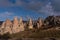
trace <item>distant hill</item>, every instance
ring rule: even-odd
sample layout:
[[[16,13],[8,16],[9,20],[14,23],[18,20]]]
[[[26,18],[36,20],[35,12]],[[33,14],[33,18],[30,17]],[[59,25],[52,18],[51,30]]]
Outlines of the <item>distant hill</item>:
[[[48,25],[57,26],[60,26],[60,16],[48,16],[45,20],[44,22],[47,23],[48,22],[47,26]]]

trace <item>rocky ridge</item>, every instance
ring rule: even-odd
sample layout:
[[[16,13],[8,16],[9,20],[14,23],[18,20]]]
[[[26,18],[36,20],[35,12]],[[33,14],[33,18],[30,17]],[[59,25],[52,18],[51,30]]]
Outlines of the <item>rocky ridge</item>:
[[[37,29],[46,27],[47,28],[56,26],[55,27],[57,26],[60,27],[60,16],[50,16],[45,19],[45,20],[41,18],[38,18],[38,20],[34,21],[30,18],[28,21],[24,22],[21,16],[19,21],[17,17],[14,17],[13,21],[10,21],[10,19],[8,19],[1,24],[0,27],[0,34],[2,35],[6,33],[8,33],[12,34],[17,33],[23,31],[25,31],[27,29],[25,28],[32,29],[36,28]]]
[[[13,22],[8,19],[2,23],[1,27],[0,28],[0,34],[2,34],[2,35],[6,33],[10,33],[11,34],[20,32],[25,30],[25,28],[28,22],[28,27],[27,25],[28,29],[33,29],[33,21],[30,17],[29,21],[24,23],[22,18],[21,16],[19,21],[17,17],[14,17]],[[38,28],[42,26],[42,24],[40,25],[41,22],[37,24],[39,25]],[[41,21],[41,20],[40,19],[40,21]]]

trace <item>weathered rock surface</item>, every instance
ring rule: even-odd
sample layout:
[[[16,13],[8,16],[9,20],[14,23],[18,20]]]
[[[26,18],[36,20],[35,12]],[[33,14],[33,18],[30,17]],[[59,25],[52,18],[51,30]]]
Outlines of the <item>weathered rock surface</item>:
[[[18,18],[16,16],[13,21],[11,21],[8,19],[2,23],[2,25],[0,25],[1,27],[0,27],[0,34],[9,33],[12,34],[12,33],[18,33],[18,32],[24,31],[26,29],[28,30],[28,29],[36,29],[34,27],[38,28],[38,29],[42,27],[42,25],[45,25],[43,27],[48,27],[48,28],[51,27],[50,25],[52,25],[52,26],[60,26],[60,16],[50,16],[45,19],[44,21],[43,19],[40,18],[38,18],[39,19],[34,21],[31,18],[28,21],[26,21],[26,23],[24,23],[22,17],[20,18],[20,20],[18,20]],[[48,26],[46,26],[47,24]],[[34,26],[34,25],[36,25]],[[28,29],[27,28],[28,28]]]
[[[5,26],[4,33],[5,33],[9,32],[11,35],[12,31],[12,23],[8,18],[5,22]]]
[[[29,29],[33,29],[33,22],[31,18],[29,20],[28,27]]]
[[[50,16],[45,19],[45,23],[48,25],[56,26],[60,26],[60,16]]]
[[[24,31],[25,30],[24,25],[22,18],[23,17],[20,17],[19,26],[20,31]]]
[[[41,28],[43,24],[43,19],[39,18],[38,17],[37,26],[39,28]]]
[[[8,18],[6,21],[2,23],[0,32],[2,33],[0,34],[4,34],[8,32],[11,34],[12,34],[12,23]]]
[[[19,22],[18,23],[18,18],[16,16],[13,21],[13,29],[12,27],[13,33],[14,33],[18,32]]]
[[[4,34],[5,22],[3,22],[0,28],[0,34],[3,35]]]

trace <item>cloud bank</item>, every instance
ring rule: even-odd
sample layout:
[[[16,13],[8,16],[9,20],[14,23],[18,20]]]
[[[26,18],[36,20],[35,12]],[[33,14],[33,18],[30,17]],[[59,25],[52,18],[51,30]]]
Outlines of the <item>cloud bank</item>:
[[[7,12],[2,12],[4,13],[0,13],[0,17],[8,17],[13,15],[13,13]]]
[[[60,15],[60,0],[0,0],[0,7],[17,7],[15,6],[20,7],[22,7],[27,10],[31,10],[41,14],[50,15]]]

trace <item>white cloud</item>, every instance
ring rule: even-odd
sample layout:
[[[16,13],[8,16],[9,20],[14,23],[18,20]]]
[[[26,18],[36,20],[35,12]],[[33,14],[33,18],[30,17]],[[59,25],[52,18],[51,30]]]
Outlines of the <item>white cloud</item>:
[[[14,15],[14,13],[10,12],[3,12],[1,13],[0,14],[0,21],[2,21],[3,19],[3,21],[7,19],[8,17],[11,21],[13,19]]]
[[[56,9],[56,10],[60,10],[60,6],[59,6],[60,4],[59,3],[60,3],[60,0],[52,0],[53,2],[50,2],[48,0],[43,0],[43,2],[40,1],[40,0],[27,0],[30,2],[26,3],[24,0],[16,0],[16,3],[14,3],[14,4],[11,2],[8,1],[8,0],[0,0],[0,8],[2,5],[3,7],[12,7],[12,6],[15,7],[16,6],[20,7],[21,5],[24,8],[28,10],[32,10],[38,13],[39,12],[40,14],[41,12],[48,15],[60,15],[60,12],[55,12],[54,10]],[[56,6],[56,3],[58,6]],[[47,2],[48,4],[46,4]],[[53,4],[52,6],[51,4]],[[54,6],[54,9],[53,6]],[[41,7],[43,7],[41,8]],[[49,3],[48,2],[49,2]],[[59,4],[59,5],[58,4]],[[54,6],[55,5],[55,6]],[[57,14],[58,13],[58,14]]]
[[[9,17],[13,15],[13,13],[9,12],[2,12],[4,13],[0,13],[0,17],[4,18]]]
[[[50,1],[49,3],[44,6],[39,10],[37,11],[40,13],[42,13],[48,15],[60,15],[59,12],[60,14],[60,12],[53,11],[55,10],[53,8]]]

